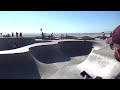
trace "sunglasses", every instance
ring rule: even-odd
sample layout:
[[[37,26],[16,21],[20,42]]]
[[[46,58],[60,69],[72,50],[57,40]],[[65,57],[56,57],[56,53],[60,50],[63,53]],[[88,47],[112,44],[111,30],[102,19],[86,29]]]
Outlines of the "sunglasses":
[[[111,50],[114,50],[114,48],[113,44],[108,45],[110,46]]]
[[[113,50],[115,50],[116,49],[120,54],[120,46],[116,44],[110,44],[110,48]]]

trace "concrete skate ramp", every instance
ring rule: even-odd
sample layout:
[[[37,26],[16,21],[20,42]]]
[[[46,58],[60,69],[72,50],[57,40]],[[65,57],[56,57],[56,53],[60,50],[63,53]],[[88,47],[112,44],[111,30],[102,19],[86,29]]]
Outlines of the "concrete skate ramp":
[[[31,45],[20,48],[22,49],[14,49],[12,53],[8,54],[0,54],[0,79],[33,79],[48,78],[57,72],[59,68],[53,63],[60,62],[70,61],[71,57],[87,55],[91,52],[92,48],[96,50],[98,50],[105,47],[105,44],[97,42],[87,41],[86,42],[77,40],[75,41],[58,41],[58,43],[56,42],[51,42],[36,44]],[[21,53],[11,54],[16,50],[28,50]],[[8,51],[1,51],[1,53],[4,52],[4,53]],[[25,49],[26,48],[30,48],[29,49]],[[21,48],[25,48],[23,49]],[[11,50],[9,51],[11,52]]]
[[[41,78],[48,78],[53,75],[57,72],[59,68],[58,69],[56,65],[53,64],[56,63],[70,61],[71,59],[71,57],[81,56],[88,55],[91,51],[93,48],[97,50],[105,47],[105,44],[97,42],[85,41],[87,42],[81,41],[61,41],[55,44],[47,45],[37,46],[30,48],[30,52],[32,57],[35,59],[37,67],[40,73]]]
[[[37,68],[36,64],[34,60],[28,52],[26,53],[12,54],[8,54],[0,55],[0,79],[40,79],[41,77]]]
[[[80,56],[84,55],[88,55],[91,52],[92,48],[99,49],[105,47],[105,45],[98,42],[93,42],[89,41],[83,42],[85,41],[61,41],[59,42],[57,43],[59,44],[46,45],[38,46],[30,48],[30,53],[39,61],[43,63],[47,63],[47,64],[51,63],[60,62],[69,61],[70,59],[70,57]]]
[[[45,79],[48,78],[54,74],[58,71],[58,68],[53,64],[46,64],[39,62],[36,58],[31,55],[34,59],[36,63],[39,73],[41,77],[41,79]]]
[[[83,36],[85,37],[82,37],[78,40],[94,40],[96,39],[88,36]]]
[[[114,51],[112,51],[109,47],[109,46],[105,47],[104,49],[98,50],[93,50],[87,58],[87,59],[77,66],[80,71],[80,72],[85,71],[94,78],[94,77],[99,76],[103,78],[104,79],[111,79],[120,78],[120,62],[117,61],[114,57]]]

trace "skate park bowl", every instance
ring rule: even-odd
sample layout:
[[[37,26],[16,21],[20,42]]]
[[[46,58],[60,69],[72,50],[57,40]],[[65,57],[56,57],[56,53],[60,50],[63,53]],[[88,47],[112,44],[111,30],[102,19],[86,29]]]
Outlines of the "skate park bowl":
[[[89,59],[90,57],[98,62],[98,60],[96,60],[99,56],[104,57],[106,57],[106,58],[110,56],[110,58],[106,59],[105,59],[107,63],[111,66],[112,65],[108,63],[109,61],[108,59],[113,60],[114,60],[113,57],[111,57],[113,53],[109,55],[108,53],[110,53],[113,51],[110,51],[105,42],[96,41],[92,41],[70,40],[54,40],[56,41],[51,41],[39,43],[28,43],[29,45],[26,44],[26,45],[19,48],[1,51],[0,52],[0,79],[81,79],[84,77],[80,76],[80,72],[81,72],[84,70],[92,76],[94,77],[96,75],[95,71],[93,72],[93,67],[92,69],[87,69],[90,67],[85,66],[87,61],[89,61],[90,64],[91,59]],[[114,67],[115,64],[112,66],[117,69],[114,70],[117,71],[119,66],[117,61],[111,61],[117,64],[117,65],[118,66]],[[107,74],[102,73],[103,77],[108,76]],[[113,73],[108,73],[112,76],[113,74]],[[98,65],[94,68],[96,68],[100,65]],[[119,73],[115,73],[114,75],[116,75]],[[30,42],[35,42],[34,40]],[[104,58],[101,59],[102,62]],[[108,50],[106,53],[105,50]],[[0,48],[3,50],[1,46]],[[93,55],[92,53],[94,53],[94,57]],[[104,73],[104,69],[102,69],[103,71]],[[24,41],[20,42],[23,43],[23,42]],[[96,72],[100,72],[98,71],[96,71]],[[106,65],[108,64],[103,64]]]

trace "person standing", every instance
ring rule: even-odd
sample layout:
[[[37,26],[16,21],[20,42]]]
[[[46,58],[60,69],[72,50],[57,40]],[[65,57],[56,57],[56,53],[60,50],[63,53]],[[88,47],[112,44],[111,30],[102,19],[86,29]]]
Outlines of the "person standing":
[[[14,33],[12,31],[12,37],[14,37]]]
[[[105,34],[106,33],[102,32],[102,37],[103,41],[105,38]]]
[[[22,33],[20,31],[20,37],[22,37]]]
[[[42,30],[42,28],[40,29],[42,32],[42,41],[44,38],[44,34]]]
[[[16,36],[18,39],[18,33],[16,31]]]

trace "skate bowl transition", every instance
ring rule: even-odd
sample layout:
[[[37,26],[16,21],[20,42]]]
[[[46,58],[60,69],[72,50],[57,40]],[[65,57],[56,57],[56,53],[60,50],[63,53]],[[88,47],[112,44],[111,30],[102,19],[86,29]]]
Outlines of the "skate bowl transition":
[[[14,47],[14,43],[16,43],[16,47],[14,48],[18,48],[28,45],[35,43],[49,42],[51,41],[39,40],[40,41],[36,40],[34,39],[36,38],[0,38],[0,51],[7,50],[14,49],[13,45]]]
[[[2,43],[0,47],[0,79],[83,79],[83,77],[79,74],[83,71],[87,71],[86,72],[93,77],[97,76],[101,76],[105,79],[110,79],[111,77],[115,77],[119,75],[120,71],[119,69],[120,67],[120,63],[115,60],[113,54],[114,56],[113,51],[109,49],[105,42],[97,41],[93,40],[88,41],[76,40],[55,40],[47,41],[47,40],[43,42],[41,41],[36,43],[34,38],[23,38],[18,40],[14,39],[11,38],[8,43],[7,41],[9,40],[0,40],[0,43]],[[18,47],[14,49],[10,47],[12,47],[11,42],[17,40],[15,41],[19,42],[17,43]]]

